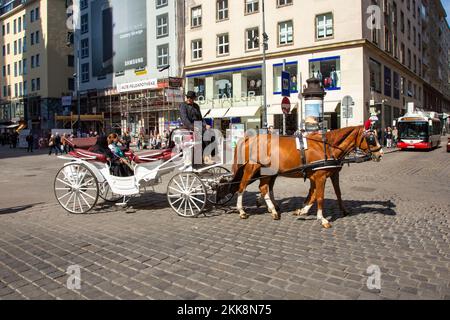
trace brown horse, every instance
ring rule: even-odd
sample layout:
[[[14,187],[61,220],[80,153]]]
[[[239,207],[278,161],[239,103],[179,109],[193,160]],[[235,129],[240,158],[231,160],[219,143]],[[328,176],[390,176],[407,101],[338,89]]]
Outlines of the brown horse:
[[[323,205],[326,179],[331,178],[338,199],[339,207],[345,215],[346,211],[342,201],[339,183],[339,173],[342,167],[323,168],[315,171],[313,170],[301,171],[302,163],[301,153],[297,148],[296,137],[264,135],[248,137],[241,141],[236,149],[233,167],[234,178],[230,183],[219,188],[217,197],[238,192],[237,206],[241,219],[246,219],[250,216],[243,210],[243,195],[248,185],[255,181],[260,179],[260,191],[274,220],[279,220],[280,216],[274,204],[273,187],[278,176],[297,178],[308,178],[311,183],[309,194],[305,202],[305,207],[296,211],[295,215],[306,215],[316,200],[318,205],[317,217],[325,228],[331,228],[330,224],[323,216]],[[321,134],[311,134],[307,136],[308,148],[305,153],[307,163],[309,164],[323,160],[325,151],[328,159],[342,159],[351,152],[358,149],[371,156],[374,161],[380,161],[383,155],[383,151],[373,131],[366,131],[363,126],[357,126],[331,131],[326,134],[326,148],[324,145]]]

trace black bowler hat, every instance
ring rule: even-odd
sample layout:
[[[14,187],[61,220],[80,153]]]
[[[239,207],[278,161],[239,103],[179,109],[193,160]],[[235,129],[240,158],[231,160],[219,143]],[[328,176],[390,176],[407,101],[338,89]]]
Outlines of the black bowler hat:
[[[186,95],[187,98],[190,98],[195,99],[196,97],[196,93],[193,91],[188,91]]]

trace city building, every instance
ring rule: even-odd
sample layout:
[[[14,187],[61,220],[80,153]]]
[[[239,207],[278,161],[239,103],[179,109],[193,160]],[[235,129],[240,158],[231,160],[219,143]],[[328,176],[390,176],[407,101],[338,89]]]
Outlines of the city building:
[[[283,68],[291,74],[291,114],[287,116],[288,133],[296,130],[299,117],[304,119],[305,109],[301,97],[302,88],[310,77],[319,77],[326,92],[324,107],[327,128],[333,129],[353,125],[360,125],[372,114],[377,114],[381,127],[392,126],[392,120],[405,112],[408,104],[414,103],[415,107],[430,110],[437,110],[438,106],[430,101],[424,101],[424,77],[422,49],[422,30],[424,6],[420,0],[359,0],[329,1],[265,0],[265,29],[268,39],[268,49],[266,53],[266,86],[268,123],[281,130],[283,119],[281,101],[281,76]],[[199,103],[205,116],[217,128],[226,130],[231,123],[244,125],[247,129],[261,126],[263,107],[263,33],[262,0],[231,1],[227,0],[192,0],[187,2],[186,13],[186,90],[195,90],[200,97]],[[350,108],[347,118],[340,101],[347,95],[351,96],[355,104]],[[428,12],[429,17],[436,12]]]
[[[13,1],[3,1],[0,7],[0,46],[1,50],[0,69],[0,123],[30,128],[37,134],[42,134],[55,127],[55,114],[63,112],[62,97],[69,95],[74,88],[73,73],[74,58],[71,49],[66,46],[66,34],[67,6],[65,0],[17,0]]]
[[[128,130],[134,135],[161,132],[178,125],[178,103],[183,100],[182,80],[184,61],[184,0],[80,0],[79,26],[75,32],[74,40],[79,72],[78,78],[81,115],[86,115],[82,119],[82,130],[101,130],[121,132]],[[67,125],[76,121],[78,112],[75,105],[71,117],[61,117]]]

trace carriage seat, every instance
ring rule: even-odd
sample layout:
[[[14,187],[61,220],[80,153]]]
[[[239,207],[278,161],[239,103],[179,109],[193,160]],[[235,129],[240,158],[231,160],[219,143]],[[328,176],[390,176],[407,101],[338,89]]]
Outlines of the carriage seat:
[[[89,161],[94,161],[103,163],[107,163],[107,159],[106,155],[92,152],[82,149],[76,149],[68,154],[76,158],[89,158],[88,162]]]
[[[164,149],[162,150],[155,150],[141,153],[137,154],[134,155],[133,161],[138,164],[144,163],[148,163],[160,160],[165,160],[163,161],[169,160],[172,156],[172,149]]]

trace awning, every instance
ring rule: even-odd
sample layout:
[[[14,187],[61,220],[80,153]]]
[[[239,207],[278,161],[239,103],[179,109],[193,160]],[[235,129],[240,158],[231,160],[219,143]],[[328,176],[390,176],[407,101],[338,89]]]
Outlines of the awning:
[[[269,106],[267,112],[268,115],[282,115],[283,113],[281,106],[281,104],[275,104]],[[291,112],[297,108],[298,106],[298,104],[296,103],[291,103]]]
[[[230,108],[227,114],[226,115],[227,118],[248,117],[253,117],[257,114],[261,107],[259,106],[253,106],[251,107],[236,107]]]
[[[210,113],[205,116],[205,118],[211,118],[215,119],[224,118],[227,114],[228,110],[231,110],[228,108],[216,108],[211,109]]]

